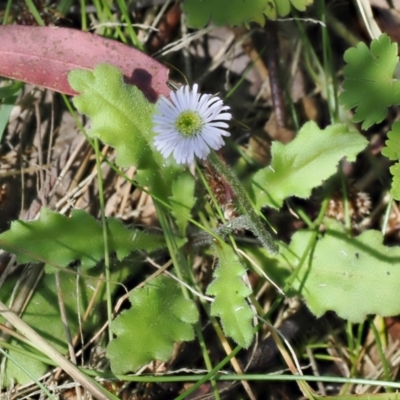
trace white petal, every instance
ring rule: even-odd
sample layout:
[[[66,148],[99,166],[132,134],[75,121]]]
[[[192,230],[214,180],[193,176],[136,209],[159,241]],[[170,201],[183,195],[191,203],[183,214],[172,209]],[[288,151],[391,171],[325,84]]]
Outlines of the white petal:
[[[182,108],[181,100],[180,102],[181,96],[179,93],[179,91],[177,92],[171,92],[171,99],[175,109],[179,111],[180,113],[183,109]]]
[[[223,103],[221,99],[220,101],[219,101],[215,103],[210,106],[209,105],[208,111],[209,115],[215,115],[220,113],[223,106]]]
[[[203,94],[200,99],[196,108],[199,113],[205,115],[207,112],[208,108],[209,98],[212,96],[208,94]]]
[[[207,125],[207,126],[214,127],[224,128],[228,128],[230,126],[227,123],[223,122],[215,121],[217,122],[212,122],[208,124]]]
[[[202,135],[198,137],[198,142],[199,150],[201,151],[201,155],[199,157],[202,159],[206,159],[210,152],[210,146]]]
[[[194,157],[193,149],[190,145],[190,140],[185,139],[187,140],[183,140],[175,147],[174,152],[174,157],[178,163],[190,163],[193,161]]]
[[[199,97],[198,90],[198,84],[194,84],[193,86],[191,100],[189,105],[190,109],[195,110],[196,110],[197,105]]]
[[[214,135],[223,136],[229,137],[230,136],[230,132],[223,130],[218,128],[208,127],[208,129],[212,130],[212,131]]]
[[[214,149],[217,149],[221,147],[224,143],[223,139],[218,135],[204,133],[202,136],[203,139],[207,144],[208,145]]]
[[[190,88],[189,86],[185,86],[184,94],[181,98],[181,101],[183,105],[183,110],[185,110],[190,109],[191,97],[191,93]]]
[[[217,120],[230,120],[232,119],[232,115],[229,113],[222,113],[221,115],[220,113],[216,119]]]

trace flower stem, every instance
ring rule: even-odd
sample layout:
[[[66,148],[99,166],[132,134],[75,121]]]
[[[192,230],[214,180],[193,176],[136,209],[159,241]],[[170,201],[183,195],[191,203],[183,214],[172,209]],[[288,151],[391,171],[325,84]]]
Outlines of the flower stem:
[[[264,247],[272,254],[277,254],[278,250],[278,246],[274,241],[271,234],[268,232],[260,218],[254,209],[246,193],[242,187],[237,177],[233,172],[218,156],[213,150],[209,155],[208,160],[219,174],[224,177],[231,186],[232,189],[235,194],[235,204],[241,214],[247,215],[250,221],[251,226],[251,230],[258,238]]]

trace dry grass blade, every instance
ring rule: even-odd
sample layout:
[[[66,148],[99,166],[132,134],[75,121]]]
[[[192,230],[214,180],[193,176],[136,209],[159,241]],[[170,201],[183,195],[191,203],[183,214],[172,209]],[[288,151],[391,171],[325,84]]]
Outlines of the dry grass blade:
[[[0,314],[13,326],[19,331],[38,349],[58,365],[77,382],[78,382],[95,397],[100,400],[109,400],[109,398],[99,386],[91,379],[84,374],[74,365],[56,350],[36,332],[20,318],[9,309],[4,304],[0,302]]]

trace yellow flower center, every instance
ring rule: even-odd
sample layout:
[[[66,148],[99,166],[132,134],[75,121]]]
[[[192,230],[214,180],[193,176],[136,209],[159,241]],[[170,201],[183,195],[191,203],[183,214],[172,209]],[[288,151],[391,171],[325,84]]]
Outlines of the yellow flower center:
[[[178,117],[175,123],[175,126],[178,132],[183,136],[188,137],[193,136],[199,133],[204,126],[204,122],[199,113],[195,111],[188,110],[182,112]]]

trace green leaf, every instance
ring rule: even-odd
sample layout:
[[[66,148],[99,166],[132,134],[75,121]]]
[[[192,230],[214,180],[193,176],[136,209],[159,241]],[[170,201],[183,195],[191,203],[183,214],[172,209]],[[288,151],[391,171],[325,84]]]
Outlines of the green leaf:
[[[291,0],[291,3],[297,10],[301,11],[305,11],[307,6],[308,6],[313,3],[313,0]],[[280,0],[276,0],[277,4],[278,4]]]
[[[343,83],[344,92],[340,96],[341,103],[348,109],[355,108],[355,113],[353,119],[354,123],[363,121],[362,128],[367,129],[374,124],[381,122],[385,117],[389,106],[400,104],[400,81],[393,80],[393,76],[398,60],[398,51],[396,43],[392,43],[388,35],[382,34],[379,38],[372,41],[370,50],[364,43],[359,43],[356,48],[351,48],[346,51],[344,55],[344,59],[348,64],[344,67],[343,72],[345,79]]]
[[[11,349],[7,352],[11,359],[15,361],[7,360],[6,369],[4,375],[4,380],[1,385],[5,388],[16,383],[24,385],[30,383],[32,380],[28,374],[38,379],[46,372],[48,366],[39,360],[25,355],[18,352],[18,350]],[[26,345],[18,346],[15,340],[11,340],[9,344],[20,347],[24,350],[31,353],[34,351]],[[21,369],[24,368],[27,372],[27,373]]]
[[[120,261],[134,251],[143,251],[150,252],[165,248],[166,244],[164,236],[156,234],[152,234],[136,229],[129,229],[124,226],[120,220],[113,218],[107,218],[108,238],[108,247],[110,251],[115,252]],[[74,216],[74,211],[71,215]]]
[[[244,8],[242,0],[190,0],[185,0],[183,6],[183,10],[186,14],[188,26],[192,28],[203,28],[211,19],[214,24],[218,26],[231,25],[239,25],[246,24],[253,21],[263,25],[265,18],[264,14],[266,14],[271,18],[276,18],[276,6],[274,0],[248,0]]]
[[[310,310],[318,317],[322,315],[329,310],[333,310],[341,317],[355,323],[362,322],[368,314],[377,314],[383,316],[391,316],[400,314],[399,290],[400,284],[400,247],[387,247],[383,245],[383,236],[379,231],[369,230],[354,238],[348,236],[343,227],[339,223],[335,222],[321,239],[317,241],[315,248],[304,264],[294,286],[304,297]],[[308,231],[298,231],[293,237],[289,250],[282,255],[282,259],[286,258],[290,264],[286,267],[295,268],[312,234]]]
[[[388,139],[385,143],[387,145],[382,150],[382,154],[388,158],[393,161],[400,160],[400,122],[396,121],[392,126],[391,131],[387,133]],[[390,171],[393,177],[391,188],[391,194],[395,200],[400,200],[400,163],[396,163],[396,164],[390,167]]]
[[[313,122],[308,122],[303,126],[294,140],[285,145],[279,142],[273,142],[271,149],[272,160],[271,165],[258,171],[253,178],[252,187],[257,207],[268,206],[276,208],[280,208],[287,197],[294,196],[302,198],[308,198],[313,188],[318,186],[336,172],[338,162],[344,157],[349,161],[354,161],[358,153],[362,151],[368,143],[364,137],[356,132],[350,132],[345,125],[331,125],[322,130]]]
[[[18,92],[10,96],[4,98],[1,103],[0,106],[0,141],[1,143],[6,128],[8,124],[12,111],[14,108],[18,98],[21,91],[18,91]],[[15,85],[12,85],[14,90],[15,89]],[[1,97],[1,92],[0,95]]]
[[[291,6],[290,5],[290,0],[281,0],[275,2],[277,10],[278,15],[283,16],[285,16],[289,14]]]
[[[154,360],[167,361],[172,353],[174,343],[178,341],[189,341],[194,339],[194,332],[191,325],[198,321],[198,312],[196,306],[191,300],[185,299],[178,284],[170,278],[159,276],[144,287],[133,291],[129,298],[132,305],[131,309],[123,311],[111,324],[111,330],[117,337],[110,342],[107,348],[107,356],[110,360],[112,371],[116,374],[123,374],[131,371],[135,371],[142,366]]]
[[[398,121],[392,125],[391,131],[387,134],[389,139],[385,141],[386,146],[382,150],[382,154],[392,161],[400,160],[400,122]],[[400,162],[390,167],[390,172],[393,176],[392,185],[390,192],[395,200],[400,200]]]
[[[388,139],[385,143],[387,145],[382,150],[382,154],[391,160],[396,161],[400,160],[400,122],[396,121],[392,126],[391,131],[387,133]],[[396,164],[390,167],[390,171],[393,177],[391,188],[391,194],[395,200],[400,200],[400,163],[396,163]]]
[[[393,161],[399,160],[400,158],[400,121],[395,121],[387,135],[389,139],[385,142],[386,146],[382,149],[381,153],[388,158]]]
[[[84,314],[87,309],[99,283],[99,277],[103,274],[104,268],[96,268],[91,271],[92,277],[82,276],[77,281],[77,275],[60,271],[61,288],[68,320],[68,327],[73,337],[81,330],[87,336],[106,320],[105,306],[106,292],[104,282],[96,296],[96,300],[91,306],[91,312],[87,320],[83,322],[82,315],[78,319],[78,312]],[[61,318],[57,296],[57,288],[54,275],[44,273],[27,307],[22,315],[22,319],[60,352],[64,354],[68,353],[68,345],[65,333],[65,328]],[[17,349],[12,349],[7,352],[11,357],[19,362],[32,376],[39,378],[44,374],[48,367],[46,363],[23,354],[18,353]],[[23,384],[31,382],[31,378],[11,361],[7,361],[4,379],[1,383],[6,387],[17,382]],[[110,279],[114,282],[122,282],[129,276],[133,278],[141,269],[128,264],[123,264],[118,267],[114,266]],[[7,279],[3,285],[0,294],[0,300],[4,303],[8,304],[16,285],[17,276]],[[30,353],[36,353],[31,347],[12,339],[10,343],[17,348],[23,349]],[[119,285],[111,284],[112,291],[119,288]],[[5,323],[4,319],[0,316],[0,322]],[[42,357],[42,353],[37,353]]]
[[[185,172],[178,175],[176,179],[173,181],[171,191],[172,189],[172,195],[170,198],[170,203],[172,207],[172,214],[175,218],[181,237],[185,236],[185,232],[189,221],[188,220],[187,216],[191,216],[190,215],[191,210],[195,203],[196,199],[194,195],[195,183],[193,177],[189,171],[185,171]]]
[[[19,263],[38,262],[43,262],[47,264],[48,270],[56,271],[54,267],[61,268],[76,260],[80,260],[83,269],[91,268],[104,257],[104,245],[103,230],[99,222],[82,210],[72,210],[70,218],[42,207],[39,220],[27,222],[18,220],[13,222],[10,229],[0,235],[0,248],[15,254]],[[153,235],[149,235],[137,230],[129,230],[123,226],[121,222],[110,217],[107,222],[109,244],[108,248],[110,252],[115,252],[120,260],[135,250],[146,250],[151,251],[164,246],[164,237]]]
[[[277,12],[279,16],[285,16],[289,14],[291,7],[291,5],[295,7],[297,10],[301,11],[305,11],[306,7],[314,2],[311,0],[275,0],[276,8],[277,8]]]
[[[105,143],[117,149],[118,153],[116,159],[117,164],[123,167],[128,167],[134,165],[139,169],[153,168],[157,165],[149,142],[152,137],[152,114],[154,110],[154,105],[150,103],[136,86],[124,84],[122,73],[113,65],[101,64],[96,66],[93,72],[85,70],[72,70],[69,74],[68,79],[72,88],[81,94],[74,98],[73,102],[77,109],[91,118],[92,124],[89,135],[93,137],[97,137]]]
[[[291,4],[300,11],[304,11],[306,7],[314,1],[312,0],[246,0],[246,4],[243,4],[243,0],[220,0],[216,1],[210,0],[184,0],[183,9],[187,16],[187,24],[192,28],[202,28],[211,20],[215,25],[220,26],[228,25],[232,26],[246,24],[254,21],[264,26],[265,16],[271,19],[275,19],[277,15],[284,16],[289,13]]]
[[[393,176],[391,191],[392,197],[396,200],[400,200],[400,163],[397,163],[389,168],[390,172]]]
[[[25,84],[22,82],[16,81],[11,84],[7,86],[3,87],[0,87],[0,99],[5,99],[8,97],[14,96],[23,86]]]
[[[253,340],[252,319],[254,315],[246,301],[246,297],[250,295],[252,291],[243,280],[243,275],[247,272],[232,249],[221,241],[215,246],[219,257],[219,263],[214,272],[214,279],[207,289],[207,294],[216,297],[211,306],[211,315],[220,317],[225,334],[233,339],[239,345],[244,348],[248,348]]]

